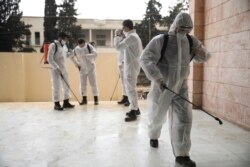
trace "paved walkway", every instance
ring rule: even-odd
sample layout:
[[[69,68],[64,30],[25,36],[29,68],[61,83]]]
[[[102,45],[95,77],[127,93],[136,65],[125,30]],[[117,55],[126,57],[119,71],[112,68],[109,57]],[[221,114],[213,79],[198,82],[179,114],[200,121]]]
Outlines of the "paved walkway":
[[[167,123],[164,125],[158,149],[151,148],[149,145],[149,140],[147,136],[147,114],[145,101],[140,101],[140,105],[142,114],[136,122],[125,123],[124,118],[127,108],[117,105],[116,102],[101,102],[99,106],[94,106],[91,102],[86,106],[81,106],[77,105],[75,109],[59,112],[51,110],[53,107],[52,103],[0,103],[0,166],[3,167],[172,167],[177,166],[174,162],[174,158],[169,138]],[[214,119],[199,111],[193,110],[194,115],[192,133],[192,139],[191,158],[196,161],[198,167],[249,167],[250,161],[250,132],[240,128],[225,121],[222,127]]]

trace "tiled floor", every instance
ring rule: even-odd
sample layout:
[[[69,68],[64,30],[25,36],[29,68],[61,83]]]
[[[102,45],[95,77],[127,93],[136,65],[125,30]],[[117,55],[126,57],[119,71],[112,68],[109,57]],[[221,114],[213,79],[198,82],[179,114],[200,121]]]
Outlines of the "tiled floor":
[[[53,106],[52,103],[0,103],[0,166],[3,167],[178,167],[175,163],[169,138],[168,129],[168,123],[164,125],[158,149],[150,148],[147,133],[147,114],[145,101],[140,101],[140,106],[142,114],[137,121],[129,123],[124,123],[124,116],[127,108],[117,105],[116,102],[101,102],[99,106],[95,106],[91,103],[86,106],[81,106],[77,105],[75,109],[58,112],[51,110]],[[196,161],[197,167],[250,167],[250,132],[224,121],[224,125],[219,125],[214,119],[199,111],[193,110],[194,115],[192,133],[192,139],[191,158]]]

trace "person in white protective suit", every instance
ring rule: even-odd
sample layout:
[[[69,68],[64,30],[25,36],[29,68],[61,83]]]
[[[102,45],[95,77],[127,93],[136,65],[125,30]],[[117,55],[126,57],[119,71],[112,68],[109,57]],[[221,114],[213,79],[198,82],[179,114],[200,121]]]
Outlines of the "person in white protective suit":
[[[140,111],[138,105],[138,99],[136,89],[137,78],[139,74],[140,68],[139,62],[139,58],[142,52],[142,43],[140,38],[136,32],[134,28],[133,23],[132,21],[128,19],[123,21],[123,31],[125,35],[125,38],[119,40],[115,38],[115,46],[117,50],[123,50],[125,51],[124,58],[124,70],[125,88],[128,98],[130,104],[129,107],[130,111],[125,115],[127,116],[125,119],[126,122],[133,121],[137,119],[137,115],[140,115]]]
[[[172,24],[168,33],[168,40],[166,49],[161,58],[161,50],[163,46],[164,39],[164,35],[161,34],[153,38],[146,47],[140,58],[140,63],[146,75],[151,81],[151,89],[148,95],[149,112],[148,116],[149,120],[148,131],[151,147],[158,148],[158,138],[160,137],[162,126],[166,119],[166,114],[169,110],[169,124],[172,148],[173,148],[173,152],[176,158],[176,164],[180,164],[189,167],[194,167],[196,166],[195,162],[190,159],[189,154],[191,146],[191,141],[190,137],[192,121],[192,109],[190,104],[168,90],[164,89],[164,85],[184,98],[188,99],[188,91],[187,80],[189,73],[189,64],[193,57],[195,62],[205,62],[210,58],[210,54],[196,37],[190,35],[193,42],[190,54],[190,44],[187,35],[193,28],[193,24],[190,15],[186,13],[179,13]]]
[[[65,56],[67,53],[66,54],[65,49],[66,41],[68,40],[68,36],[65,32],[60,32],[58,36],[58,40],[56,40],[49,45],[48,56],[48,61],[51,67],[51,73],[52,89],[52,93],[54,104],[54,109],[57,110],[63,110],[63,108],[72,108],[75,106],[69,103],[70,93],[68,74],[66,70],[65,63]],[[62,84],[64,92],[64,97],[63,106],[60,105],[60,100],[61,84]]]
[[[118,54],[118,64],[119,72],[121,80],[122,86],[122,93],[123,97],[119,102],[118,100],[118,104],[122,104],[126,106],[129,106],[130,103],[129,103],[125,87],[124,72],[124,58],[125,50],[120,50]],[[120,41],[125,37],[123,33],[122,29],[116,29],[115,33],[114,42],[115,43],[117,42],[115,41]]]
[[[96,71],[95,58],[96,60],[97,54],[95,48],[90,44],[86,44],[84,39],[79,39],[78,42],[78,46],[76,46],[74,50],[71,58],[73,62],[79,70],[80,72],[80,87],[82,98],[82,100],[80,104],[83,105],[87,104],[87,78],[89,81],[90,85],[92,89],[92,93],[94,97],[94,104],[97,105],[99,104],[98,99],[98,95],[99,95],[97,86]]]

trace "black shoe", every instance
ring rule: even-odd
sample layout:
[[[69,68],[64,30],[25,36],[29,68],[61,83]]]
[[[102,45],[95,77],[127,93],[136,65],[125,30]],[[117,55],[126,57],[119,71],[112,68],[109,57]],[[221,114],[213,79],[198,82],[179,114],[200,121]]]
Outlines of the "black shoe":
[[[124,95],[123,96],[122,100],[117,102],[119,104],[123,104],[127,102],[128,101],[128,97]]]
[[[75,105],[73,105],[69,103],[69,99],[66,99],[65,101],[64,99],[63,108],[74,108]]]
[[[124,106],[128,107],[130,105],[129,101],[126,101],[124,104]]]
[[[54,107],[54,110],[62,111],[63,109],[60,104],[59,102],[55,102],[54,105],[55,103]]]
[[[135,109],[135,113],[138,117],[140,114],[140,112],[139,107],[136,111]],[[128,117],[129,113],[129,112],[127,112],[126,114]]]
[[[136,110],[131,110],[128,114],[126,118],[125,117],[125,122],[128,122],[133,121],[137,119],[136,112]]]
[[[98,105],[99,104],[98,100],[98,96],[94,96],[94,105]]]
[[[47,61],[45,61],[44,64],[49,64],[49,62]]]
[[[183,156],[185,157],[181,156],[177,156],[175,161],[177,161],[175,162],[186,167],[196,167],[196,163],[195,162],[191,160],[189,156]]]
[[[87,96],[82,96],[82,103],[81,101],[80,105],[84,105],[87,104]]]
[[[158,139],[150,139],[150,146],[156,148],[158,148]]]

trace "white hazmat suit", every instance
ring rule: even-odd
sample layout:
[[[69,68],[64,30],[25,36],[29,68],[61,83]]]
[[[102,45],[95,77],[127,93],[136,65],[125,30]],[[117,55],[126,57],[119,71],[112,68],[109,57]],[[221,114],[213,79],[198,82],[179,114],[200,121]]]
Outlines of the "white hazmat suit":
[[[125,54],[124,55],[124,73],[125,87],[128,98],[130,103],[129,108],[131,110],[138,110],[138,101],[136,89],[137,78],[139,74],[140,68],[139,62],[139,58],[142,52],[142,45],[141,40],[137,33],[136,34],[136,30],[132,29],[134,30],[131,30],[125,34],[126,38],[122,39],[115,37],[114,41],[116,49],[122,51],[120,50],[124,50]]]
[[[98,96],[99,93],[98,92],[96,74],[96,67],[95,60],[97,56],[97,54],[95,48],[91,45],[86,43],[84,47],[80,48],[82,47],[76,46],[76,49],[75,47],[74,51],[73,57],[71,57],[72,60],[77,67],[80,67],[80,88],[82,96],[87,96],[87,79],[89,79],[89,82],[92,89],[93,96]]]
[[[49,45],[48,56],[48,61],[52,68],[51,70],[52,82],[52,91],[53,101],[55,102],[59,102],[60,100],[61,84],[62,84],[64,92],[64,100],[69,99],[70,97],[70,91],[68,86],[69,84],[68,75],[68,74],[65,67],[65,54],[66,56],[64,45],[59,42],[60,41],[55,40],[54,42]],[[60,70],[63,76],[64,80],[63,80],[58,71],[59,70]],[[68,85],[65,82],[65,80],[68,84]]]
[[[186,34],[190,32],[193,26],[193,24],[190,15],[186,13],[179,13],[176,17],[169,31],[169,37],[166,50],[163,59],[159,62],[161,55],[161,50],[163,46],[164,36],[163,34],[157,36],[152,39],[146,47],[140,59],[140,63],[146,75],[151,81],[151,89],[148,95],[149,111],[148,115],[149,119],[148,131],[150,139],[158,139],[160,136],[162,126],[166,119],[166,114],[169,110],[169,124],[172,148],[175,156],[189,156],[189,153],[191,145],[190,137],[192,121],[192,109],[190,104],[174,94],[167,90],[162,90],[157,82],[160,80],[169,88],[188,100],[188,91],[187,80],[189,73],[189,65],[193,55],[195,54],[194,61],[202,62],[207,61],[210,55],[200,42],[196,37],[192,36],[193,45],[191,55],[190,52],[189,43]]]
[[[118,54],[118,66],[121,80],[122,84],[122,95],[127,96],[125,87],[124,72],[124,58],[125,50],[120,50]],[[114,41],[115,44],[118,41],[122,41],[123,37],[119,35],[122,34],[122,30],[121,29],[117,29],[115,32],[115,36],[116,34]]]

